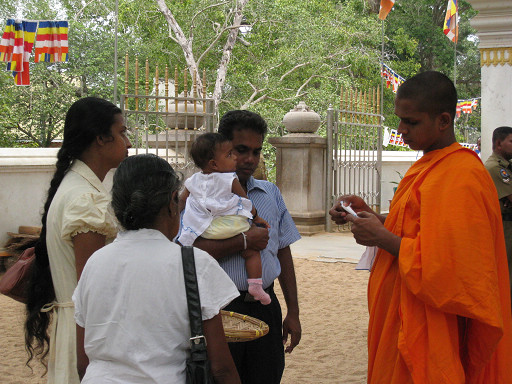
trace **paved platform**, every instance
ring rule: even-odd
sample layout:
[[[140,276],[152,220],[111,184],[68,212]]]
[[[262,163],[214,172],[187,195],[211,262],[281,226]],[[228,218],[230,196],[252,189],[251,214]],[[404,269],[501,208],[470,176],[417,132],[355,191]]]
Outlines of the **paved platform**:
[[[292,254],[294,258],[303,258],[317,261],[328,262],[344,262],[357,264],[366,247],[356,243],[351,232],[335,232],[331,233],[323,232],[310,236],[304,236],[298,241],[291,245]]]

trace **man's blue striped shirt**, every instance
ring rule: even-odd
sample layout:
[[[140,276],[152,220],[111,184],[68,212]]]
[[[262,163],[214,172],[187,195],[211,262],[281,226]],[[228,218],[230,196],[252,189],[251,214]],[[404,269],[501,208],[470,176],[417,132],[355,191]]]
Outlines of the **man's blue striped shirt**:
[[[301,238],[291,217],[286,207],[281,194],[277,186],[270,182],[256,179],[250,177],[247,183],[248,197],[253,203],[257,210],[258,215],[267,221],[270,225],[269,234],[269,240],[266,249],[260,252],[262,261],[262,269],[263,287],[265,288],[271,285],[281,272],[281,266],[277,254],[279,250],[288,246]],[[219,260],[219,264],[223,268],[233,281],[239,290],[245,291],[248,289],[246,268],[244,260],[239,253],[235,253]]]

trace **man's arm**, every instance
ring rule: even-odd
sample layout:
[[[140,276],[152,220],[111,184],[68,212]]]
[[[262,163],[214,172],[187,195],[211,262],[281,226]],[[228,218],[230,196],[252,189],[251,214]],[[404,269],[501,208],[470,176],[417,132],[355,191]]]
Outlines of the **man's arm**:
[[[265,228],[258,227],[253,224],[249,230],[245,232],[246,240],[244,243],[244,234],[239,234],[231,238],[220,240],[215,240],[198,237],[192,245],[205,251],[217,260],[234,253],[243,251],[245,243],[247,244],[247,248],[260,251],[266,248],[269,239],[268,230]]]
[[[286,348],[284,352],[291,353],[295,346],[299,344],[301,337],[301,327],[299,317],[299,310],[296,279],[291,251],[289,246],[288,246],[279,250],[277,256],[280,262],[281,268],[281,273],[279,277],[279,280],[287,306],[287,314],[283,322],[283,344],[285,344],[288,338],[288,334],[292,335],[290,343]]]
[[[484,165],[489,173],[498,193],[498,198],[503,204],[508,205],[512,205],[512,185],[509,184],[509,181],[505,183],[504,177],[501,172],[503,168],[500,163],[492,161],[488,159]],[[505,167],[507,170],[509,169]]]

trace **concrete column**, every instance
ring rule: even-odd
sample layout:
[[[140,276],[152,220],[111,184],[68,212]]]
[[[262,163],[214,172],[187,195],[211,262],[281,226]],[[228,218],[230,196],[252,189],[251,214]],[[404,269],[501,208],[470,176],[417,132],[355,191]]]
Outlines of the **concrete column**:
[[[479,46],[481,58],[481,101],[482,119],[481,123],[482,143],[482,161],[486,160],[492,152],[492,131],[499,126],[512,126],[512,0],[469,0],[474,9],[480,13],[471,20],[471,25],[476,29],[480,41]]]
[[[268,138],[269,142],[277,149],[276,160],[276,184],[280,189],[288,209],[301,235],[311,235],[325,230],[325,196],[326,174],[325,154],[328,140],[314,133],[320,124],[320,117],[302,102],[297,107],[284,116],[283,123],[290,133],[282,137]]]

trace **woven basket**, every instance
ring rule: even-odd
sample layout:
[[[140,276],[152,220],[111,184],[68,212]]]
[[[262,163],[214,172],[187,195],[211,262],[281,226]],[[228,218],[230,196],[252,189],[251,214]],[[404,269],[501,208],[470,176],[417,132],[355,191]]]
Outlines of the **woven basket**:
[[[244,315],[239,313],[221,310],[221,315],[225,334],[227,342],[242,342],[254,340],[265,335],[269,332],[269,328],[266,323],[248,315]]]

